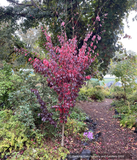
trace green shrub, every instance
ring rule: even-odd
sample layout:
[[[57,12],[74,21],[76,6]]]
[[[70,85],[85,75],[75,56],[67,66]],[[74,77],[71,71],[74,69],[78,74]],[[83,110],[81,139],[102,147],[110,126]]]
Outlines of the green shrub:
[[[132,113],[128,114],[125,114],[124,118],[120,121],[120,126],[127,127],[131,129],[133,126],[137,125],[136,118],[137,120],[137,112],[134,113],[130,114]]]
[[[89,83],[90,84],[94,87],[96,86],[100,86],[100,85],[99,81],[96,81],[90,80]]]
[[[124,91],[122,87],[116,86],[113,87],[114,92],[115,92],[122,91],[120,92]]]
[[[111,105],[115,105],[115,108],[122,107],[122,106],[128,104],[123,100],[125,99],[119,99],[121,100],[116,100],[111,103]]]
[[[79,121],[84,121],[85,120],[87,115],[85,114],[87,113],[82,112],[82,111],[75,107],[73,108],[71,108],[70,111],[70,119],[75,119]]]
[[[9,110],[3,110],[5,111],[0,111],[0,151],[2,154],[1,156],[3,157],[6,152],[12,153],[10,152],[14,151],[18,151],[22,149],[23,149],[24,145],[27,146],[28,149],[30,145],[31,147],[31,140],[30,142],[26,134],[26,128],[18,119],[14,114],[13,116],[13,111]],[[31,132],[33,133],[32,129]]]
[[[94,87],[91,88],[83,87],[80,89],[79,95],[77,99],[78,100],[87,101],[85,100],[89,101],[89,98],[95,100],[100,100],[100,101],[104,100],[105,96],[103,89],[104,91],[104,87],[100,86],[95,86],[97,87],[92,88]]]
[[[127,100],[133,104],[137,103],[137,92],[133,92],[135,93],[129,95],[127,99],[129,99]]]
[[[107,98],[113,98],[113,97],[110,92],[109,89],[105,88],[102,90],[102,91],[106,99]]]
[[[95,90],[91,97],[92,99],[99,100],[101,101],[105,99],[105,98],[104,94],[102,90]]]
[[[67,155],[68,153],[69,155],[69,151],[64,147],[59,146],[54,149],[48,146],[46,146],[43,144],[41,145],[40,146],[40,147],[31,148],[24,151],[23,152],[21,155],[20,152],[14,152],[10,158],[12,160],[18,159],[21,160],[25,160],[23,159],[28,160],[36,159],[45,160],[60,160],[62,156],[62,159],[65,159]]]
[[[80,87],[80,90],[78,94],[77,100],[86,101],[88,100],[86,93],[87,89],[86,87],[82,87],[81,89]]]
[[[75,119],[71,119],[68,117],[67,123],[65,125],[65,136],[71,136],[76,137],[78,133],[80,133],[84,132],[86,128],[86,124]]]
[[[51,106],[56,105],[58,100],[57,98],[57,94],[51,89],[50,88],[42,77],[43,76],[37,76],[29,77],[29,72],[17,72],[16,75],[19,76],[22,81],[16,82],[16,86],[18,86],[18,90],[13,92],[9,94],[9,98],[10,106],[12,106],[12,108],[17,116],[19,121],[21,121],[24,125],[29,131],[29,128],[36,128],[41,129],[42,132],[44,136],[51,136],[49,137],[57,136],[57,131],[59,130],[50,124],[51,123],[45,122],[43,123],[41,119],[41,117],[38,117],[38,113],[41,113],[40,105],[37,101],[37,100],[36,96],[32,93],[30,89],[32,88],[34,89],[38,89],[40,95],[44,100],[46,102],[48,111],[53,113],[53,117],[52,118],[56,121],[60,120],[59,119],[59,112],[54,109],[51,109]],[[41,86],[36,86],[37,83],[41,83]]]
[[[8,102],[9,94],[10,93],[15,90],[16,90],[15,86],[14,85],[14,81],[15,77],[12,75],[12,71],[11,66],[4,61],[3,62],[3,67],[4,68],[0,69],[0,108],[3,108],[5,106],[6,108],[10,108],[9,101]]]
[[[122,91],[117,91],[113,93],[113,97],[117,99],[118,100],[122,99],[126,99],[125,93]]]

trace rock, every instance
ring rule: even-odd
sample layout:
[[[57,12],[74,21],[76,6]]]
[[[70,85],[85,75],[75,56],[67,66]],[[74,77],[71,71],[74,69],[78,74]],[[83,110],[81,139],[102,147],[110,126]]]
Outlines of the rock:
[[[86,122],[92,123],[94,121],[88,117],[85,117],[87,118],[83,121]]]
[[[96,128],[97,123],[96,122],[92,123],[92,125],[93,129],[97,129]]]
[[[88,131],[90,131],[94,133],[94,130],[91,126]]]
[[[95,135],[95,139],[97,142],[97,139],[101,136],[101,132],[100,132]]]
[[[80,155],[82,159],[85,158],[87,159],[85,160],[90,160],[91,158],[92,152],[90,150],[86,149],[84,149],[81,153]]]
[[[82,143],[84,146],[88,146],[90,145],[86,142],[82,142]]]
[[[115,108],[115,115],[119,115],[119,113]]]
[[[134,133],[137,133],[137,128],[136,126]]]

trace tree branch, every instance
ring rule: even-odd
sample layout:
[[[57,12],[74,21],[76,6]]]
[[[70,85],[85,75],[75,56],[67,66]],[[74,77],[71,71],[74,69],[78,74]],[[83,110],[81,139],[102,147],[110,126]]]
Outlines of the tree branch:
[[[19,3],[14,0],[7,0],[8,2],[13,3],[17,5],[24,6],[28,7],[29,5],[29,7],[32,6],[36,7],[37,8],[42,9],[38,6],[37,5],[33,0],[31,0],[31,4],[29,4]]]

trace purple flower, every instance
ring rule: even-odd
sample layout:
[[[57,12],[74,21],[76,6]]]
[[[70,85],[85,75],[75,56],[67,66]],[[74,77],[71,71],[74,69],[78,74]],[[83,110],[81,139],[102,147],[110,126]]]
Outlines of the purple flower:
[[[83,136],[87,137],[89,139],[94,139],[93,136],[93,132],[89,132],[91,131],[87,132],[84,132]]]

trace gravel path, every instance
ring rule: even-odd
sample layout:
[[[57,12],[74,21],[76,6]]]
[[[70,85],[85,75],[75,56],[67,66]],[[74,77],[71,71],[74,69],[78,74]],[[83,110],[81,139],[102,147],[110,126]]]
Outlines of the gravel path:
[[[102,102],[81,102],[76,105],[80,106],[78,107],[85,111],[91,118],[92,119],[97,122],[97,126],[95,132],[95,134],[99,132],[101,132],[101,135],[95,144],[93,144],[90,146],[92,150],[94,150],[95,153],[100,154],[125,154],[124,156],[125,159],[131,159],[126,154],[130,154],[131,155],[133,160],[137,160],[137,134],[135,133],[131,130],[127,128],[120,127],[118,119],[114,119],[113,117],[114,113],[114,109],[112,108],[110,104],[111,104],[113,100],[111,99],[106,99]]]

